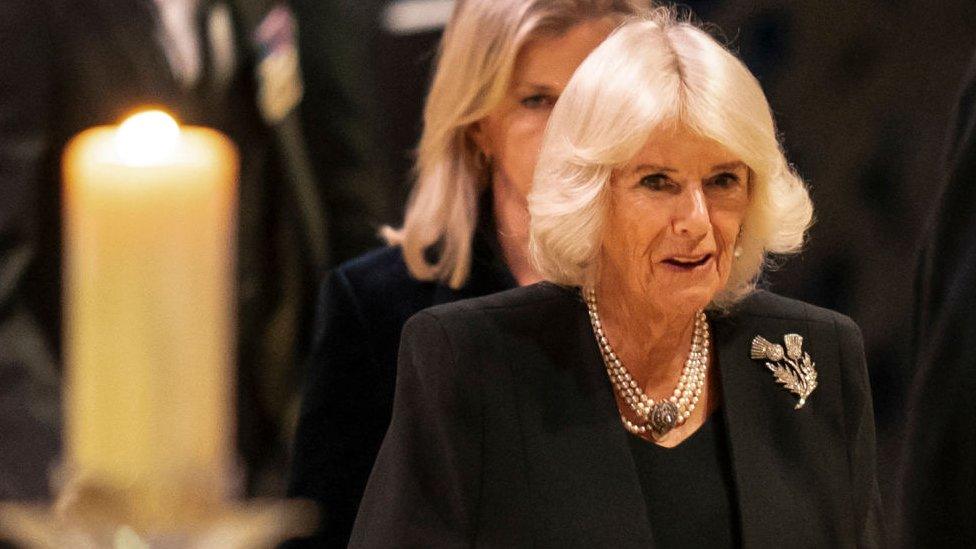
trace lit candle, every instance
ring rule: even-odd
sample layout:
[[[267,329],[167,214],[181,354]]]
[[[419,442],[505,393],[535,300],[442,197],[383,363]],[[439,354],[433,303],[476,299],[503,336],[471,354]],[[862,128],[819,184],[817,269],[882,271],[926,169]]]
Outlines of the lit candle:
[[[69,471],[79,483],[130,508],[129,521],[156,526],[181,522],[224,499],[232,461],[233,333],[233,298],[237,163],[236,150],[228,138],[208,128],[180,127],[164,112],[150,111],[136,115],[117,127],[98,127],[82,133],[69,144],[64,157],[65,330],[66,374],[66,454]]]

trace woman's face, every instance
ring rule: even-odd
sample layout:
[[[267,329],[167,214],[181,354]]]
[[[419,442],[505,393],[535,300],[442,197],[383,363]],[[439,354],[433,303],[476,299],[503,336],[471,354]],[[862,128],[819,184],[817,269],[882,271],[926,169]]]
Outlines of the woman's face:
[[[611,204],[602,244],[600,284],[606,289],[616,288],[626,290],[628,296],[643,296],[651,307],[664,314],[689,313],[706,306],[728,281],[738,235],[749,204],[749,169],[740,159],[716,142],[679,127],[655,130],[642,148],[631,161],[613,173],[610,187]]]
[[[553,106],[575,70],[588,54],[607,37],[614,25],[608,20],[602,19],[580,23],[558,37],[538,38],[527,42],[517,57],[510,86],[505,96],[488,116],[473,126],[471,135],[482,152],[492,160],[494,185],[506,185],[505,192],[513,192],[524,199],[530,189],[543,133]]]

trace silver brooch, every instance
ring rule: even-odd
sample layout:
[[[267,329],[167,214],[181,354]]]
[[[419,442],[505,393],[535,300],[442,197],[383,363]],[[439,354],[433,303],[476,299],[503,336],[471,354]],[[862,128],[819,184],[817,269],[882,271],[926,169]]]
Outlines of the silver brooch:
[[[756,336],[752,342],[750,355],[752,359],[765,360],[767,368],[773,373],[776,381],[800,398],[794,409],[799,409],[803,407],[807,399],[817,386],[817,374],[814,363],[808,353],[802,351],[803,337],[797,334],[786,334],[784,338],[785,346],[785,354],[783,346],[771,342],[760,336]]]

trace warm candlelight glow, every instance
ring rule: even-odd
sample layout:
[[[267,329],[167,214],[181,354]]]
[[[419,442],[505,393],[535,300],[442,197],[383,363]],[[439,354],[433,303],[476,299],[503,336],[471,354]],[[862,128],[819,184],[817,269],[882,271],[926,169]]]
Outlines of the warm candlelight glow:
[[[172,159],[173,154],[179,145],[180,129],[176,121],[168,114],[159,110],[151,110],[136,114],[126,119],[119,127],[115,135],[115,144],[116,154],[123,163],[130,166],[141,166],[160,165]]]
[[[138,113],[118,127],[95,127],[74,138],[67,148],[64,161],[65,260],[66,456],[69,468],[88,493],[97,493],[129,510],[131,525],[181,524],[221,505],[229,493],[233,462],[233,318],[237,159],[235,147],[226,136],[205,127],[181,127],[161,110]]]

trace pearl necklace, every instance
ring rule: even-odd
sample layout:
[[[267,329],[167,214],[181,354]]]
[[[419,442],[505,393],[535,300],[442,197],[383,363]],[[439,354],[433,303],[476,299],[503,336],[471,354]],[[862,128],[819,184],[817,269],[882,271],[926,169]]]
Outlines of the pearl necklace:
[[[639,419],[636,423],[629,420],[621,413],[621,420],[628,431],[639,436],[650,433],[655,439],[659,439],[688,419],[699,401],[704,384],[708,365],[709,329],[707,319],[702,309],[696,312],[694,331],[690,351],[673,394],[669,397],[656,401],[645,394],[615,353],[604,333],[598,311],[595,291],[590,287],[583,291],[593,331],[601,350],[601,354],[609,377],[620,398],[625,402]]]

